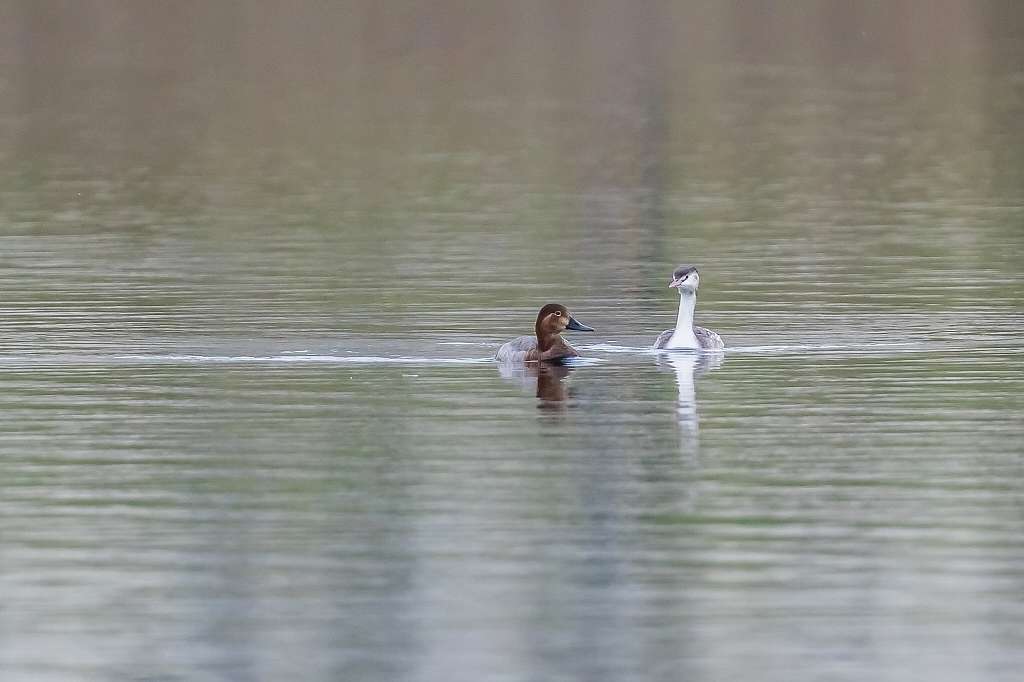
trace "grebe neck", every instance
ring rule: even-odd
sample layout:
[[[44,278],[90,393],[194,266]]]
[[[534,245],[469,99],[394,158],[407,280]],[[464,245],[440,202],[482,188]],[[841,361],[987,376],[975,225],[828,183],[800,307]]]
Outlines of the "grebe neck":
[[[694,312],[696,303],[696,293],[692,291],[681,291],[676,326],[668,345],[669,348],[699,348],[699,343],[693,331]]]

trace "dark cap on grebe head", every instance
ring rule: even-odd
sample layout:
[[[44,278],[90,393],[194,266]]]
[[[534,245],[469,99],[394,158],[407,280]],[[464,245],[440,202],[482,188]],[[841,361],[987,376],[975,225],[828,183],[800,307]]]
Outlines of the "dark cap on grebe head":
[[[674,270],[669,286],[671,288],[678,288],[680,292],[695,292],[699,281],[699,274],[695,266],[681,265]]]
[[[688,274],[692,272],[696,272],[697,268],[693,266],[685,265],[680,265],[673,271],[672,276],[672,280],[678,280]]]

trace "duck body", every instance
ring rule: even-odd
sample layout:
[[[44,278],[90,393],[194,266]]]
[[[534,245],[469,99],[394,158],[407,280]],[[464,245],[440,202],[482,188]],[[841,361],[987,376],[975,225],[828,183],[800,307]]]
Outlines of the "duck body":
[[[580,356],[578,352],[560,336],[564,330],[593,331],[593,329],[580,323],[572,317],[567,308],[559,304],[548,304],[541,309],[536,320],[534,336],[524,335],[508,341],[500,347],[495,357],[499,362],[510,363],[545,362],[557,363],[567,358]]]
[[[699,275],[695,267],[689,266],[681,266],[674,271],[669,287],[679,289],[680,299],[675,328],[666,330],[657,337],[654,344],[654,349],[675,350],[713,351],[724,349],[725,345],[720,335],[713,331],[693,324],[697,290],[699,286]]]
[[[498,361],[519,363],[530,362],[553,361],[571,357],[578,357],[579,353],[568,343],[561,338],[549,348],[542,352],[539,347],[538,340],[535,336],[523,335],[507,342],[500,347],[495,357]]]

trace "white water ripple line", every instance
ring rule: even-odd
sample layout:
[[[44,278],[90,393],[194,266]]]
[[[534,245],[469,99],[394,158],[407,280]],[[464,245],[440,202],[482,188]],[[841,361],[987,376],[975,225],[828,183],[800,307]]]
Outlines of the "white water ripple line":
[[[766,355],[789,354],[854,353],[872,354],[885,353],[914,353],[942,351],[947,352],[965,352],[982,350],[973,346],[938,344],[925,344],[910,342],[880,342],[876,343],[763,345],[747,346],[728,346],[722,350],[708,351],[656,349],[649,346],[642,347],[624,346],[603,343],[578,345],[579,350],[593,352],[656,355],[664,353],[736,354],[762,354]],[[999,352],[1018,352],[1001,347],[993,350]]]
[[[218,356],[177,354],[175,355],[123,355],[113,356],[117,360],[139,362],[180,362],[205,364],[230,363],[329,364],[368,364],[467,365],[488,363],[493,362],[493,358],[452,358],[364,356],[314,355],[299,355],[295,354],[264,356]]]

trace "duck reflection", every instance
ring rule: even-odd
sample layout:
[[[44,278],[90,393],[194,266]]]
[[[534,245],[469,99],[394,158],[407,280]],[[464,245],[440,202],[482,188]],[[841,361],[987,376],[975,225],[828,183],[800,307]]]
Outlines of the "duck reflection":
[[[534,392],[539,401],[538,407],[549,409],[565,409],[570,393],[565,379],[573,370],[568,366],[545,363],[511,364],[503,363],[499,365],[499,372],[502,378],[513,383],[518,383],[528,390]]]
[[[541,364],[536,370],[537,374],[536,397],[544,404],[565,403],[570,396],[567,383],[563,380],[573,371],[568,367],[559,365],[547,365]]]

